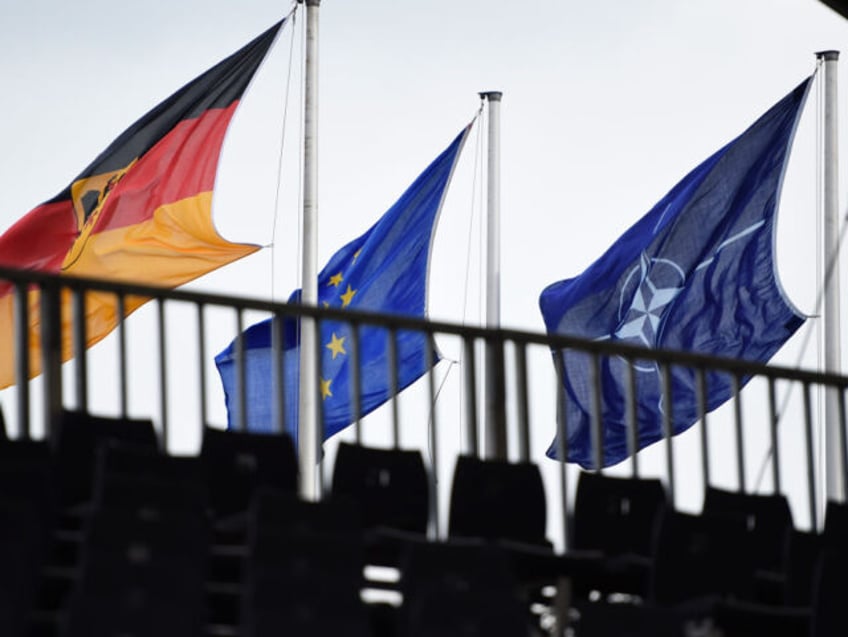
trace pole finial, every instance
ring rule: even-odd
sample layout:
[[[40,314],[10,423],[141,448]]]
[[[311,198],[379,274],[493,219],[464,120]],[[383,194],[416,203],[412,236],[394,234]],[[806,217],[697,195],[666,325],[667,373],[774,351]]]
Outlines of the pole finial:
[[[817,58],[826,61],[834,61],[838,60],[840,51],[836,50],[824,50],[815,53]]]
[[[490,101],[500,101],[502,97],[503,93],[500,91],[485,91],[483,92],[479,92],[480,99],[486,99]]]

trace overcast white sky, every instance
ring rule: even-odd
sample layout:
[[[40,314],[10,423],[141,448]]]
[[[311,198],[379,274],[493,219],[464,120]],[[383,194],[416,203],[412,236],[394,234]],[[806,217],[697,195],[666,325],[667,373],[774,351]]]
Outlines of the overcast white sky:
[[[848,22],[816,0],[647,0],[614,2],[462,0],[443,4],[427,0],[323,0],[320,12],[320,77],[319,155],[320,265],[340,246],[369,227],[476,112],[480,90],[502,90],[502,321],[505,326],[542,331],[537,295],[547,284],[579,273],[694,166],[739,133],[815,68],[814,52],[848,45]],[[0,6],[0,84],[3,105],[0,120],[0,230],[60,190],[128,125],[172,92],[265,29],[289,10],[289,3],[266,0],[148,0],[143,6],[102,0],[5,0]],[[215,210],[225,236],[270,243],[290,31],[278,43],[233,123],[220,165]],[[800,128],[780,210],[779,268],[789,294],[801,309],[813,313],[815,294],[815,97],[812,93]],[[196,281],[193,289],[283,299],[297,283],[296,218],[299,173],[288,160],[282,172],[272,291],[270,250]],[[472,197],[474,146],[471,140],[441,218],[431,267],[430,312],[434,318],[463,321],[464,287]],[[287,142],[296,149],[299,112],[294,98],[288,110]],[[790,345],[774,361],[794,365],[798,350]],[[848,61],[839,66],[839,86],[847,87]],[[542,430],[534,451],[541,454],[549,436]],[[477,285],[470,290],[470,308],[477,308]],[[214,346],[216,352],[230,340],[227,332]]]

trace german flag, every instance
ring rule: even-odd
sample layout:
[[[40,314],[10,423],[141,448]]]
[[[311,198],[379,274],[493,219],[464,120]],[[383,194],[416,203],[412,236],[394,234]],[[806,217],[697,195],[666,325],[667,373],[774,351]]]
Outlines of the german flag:
[[[212,221],[211,204],[217,165],[226,130],[244,92],[284,24],[283,20],[173,94],[126,130],[57,196],[35,208],[0,236],[0,266],[170,287],[176,287],[258,250],[258,245],[230,243],[218,234]],[[13,297],[11,284],[0,282],[0,389],[14,383]],[[114,295],[91,293],[86,295],[87,341],[89,346],[103,339],[118,324],[117,304]],[[30,368],[32,377],[40,373],[38,292],[30,292]],[[72,356],[70,309],[67,297],[62,302],[63,362]],[[126,315],[132,312],[148,299],[126,298]]]

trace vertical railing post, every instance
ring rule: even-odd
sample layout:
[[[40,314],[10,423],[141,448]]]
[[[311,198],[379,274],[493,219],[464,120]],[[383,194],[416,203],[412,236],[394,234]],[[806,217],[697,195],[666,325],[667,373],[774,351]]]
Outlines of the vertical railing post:
[[[464,384],[466,400],[466,453],[475,457],[479,457],[477,403],[476,374],[474,338],[464,334],[463,338],[464,358]]]
[[[440,526],[438,480],[439,462],[436,399],[436,392],[434,368],[435,350],[435,343],[432,333],[426,332],[421,335],[426,339],[425,352],[425,367],[427,371],[428,385],[429,409],[430,416],[428,420],[428,443],[430,451],[430,469],[429,473],[430,507],[429,516],[431,521],[429,533],[430,539],[437,540],[440,536]]]
[[[77,411],[88,412],[88,380],[87,347],[86,295],[85,290],[75,287],[72,291],[72,305],[73,341],[76,405]]]
[[[601,368],[600,355],[594,352],[591,355],[590,368],[590,379],[592,402],[592,411],[590,418],[593,463],[595,468],[599,473],[603,472],[605,454],[604,449],[604,433],[603,418]]]
[[[733,374],[732,379],[732,386],[734,406],[734,420],[736,439],[737,463],[737,472],[739,492],[746,493],[745,458],[743,426],[743,417],[740,388],[740,380],[738,374]]]
[[[272,318],[271,327],[272,331],[271,338],[271,355],[273,398],[272,403],[274,407],[273,416],[274,432],[283,433],[287,431],[286,416],[287,401],[286,390],[286,361],[283,349],[286,317],[276,311]]]
[[[626,389],[627,411],[627,436],[628,452],[631,462],[631,477],[635,478],[639,477],[638,443],[639,437],[638,429],[639,425],[638,420],[637,402],[638,400],[635,373],[634,371],[635,361],[629,358],[626,361],[626,375],[627,385]]]
[[[805,437],[805,446],[807,470],[808,490],[810,521],[810,528],[814,532],[819,531],[818,518],[818,511],[819,505],[816,493],[815,481],[814,440],[812,416],[812,403],[810,383],[804,382],[802,386],[803,390],[804,421]]]
[[[387,331],[387,367],[391,413],[391,427],[392,449],[400,449],[400,427],[399,402],[397,396],[399,386],[398,377],[397,334],[396,328],[392,327]]]
[[[21,282],[16,282],[14,289],[15,311],[14,315],[15,355],[15,370],[17,409],[17,428],[18,436],[24,439],[31,438],[31,425],[29,380],[30,372],[30,338],[29,297],[28,284]]]
[[[128,396],[127,361],[126,328],[126,308],[125,295],[118,292],[116,300],[117,324],[118,350],[118,383],[119,401],[121,417],[127,418],[129,413]]]
[[[668,481],[669,502],[672,507],[675,507],[676,485],[676,481],[674,459],[674,436],[672,415],[673,404],[671,368],[669,363],[665,362],[662,365],[662,384],[663,388],[662,395],[663,404],[664,408],[663,413],[663,431],[666,448],[666,462]]]
[[[698,409],[698,415],[700,422],[700,430],[702,453],[702,476],[705,489],[710,486],[710,458],[707,413],[707,395],[706,376],[703,368],[699,366],[696,370],[696,397]]]
[[[527,361],[527,344],[523,342],[515,342],[516,370],[516,395],[518,422],[518,460],[526,463],[530,458],[530,429]]]
[[[46,435],[51,435],[53,426],[62,411],[62,375],[61,371],[62,331],[60,289],[58,284],[54,282],[42,283],[40,296],[41,326],[41,346],[43,389],[43,407]]]
[[[198,349],[198,362],[199,404],[201,435],[204,427],[208,424],[207,406],[206,375],[205,367],[207,359],[206,355],[205,332],[205,305],[202,303],[196,303],[198,339],[197,343]]]
[[[768,377],[768,387],[770,434],[772,449],[772,460],[773,494],[781,494],[780,456],[778,431],[779,417],[777,410],[775,379],[772,377]]]
[[[353,322],[351,326],[352,339],[350,365],[351,373],[350,377],[351,381],[351,405],[353,417],[354,436],[357,445],[361,445],[363,441],[362,439],[361,406],[362,384],[361,379],[361,359],[360,355],[361,335],[361,326],[359,322]]]
[[[160,445],[163,452],[167,453],[169,449],[169,427],[168,410],[169,406],[168,393],[167,354],[167,336],[165,320],[165,299],[161,297],[156,299],[157,307],[157,322],[159,337],[159,366],[160,414],[161,425],[160,436]]]

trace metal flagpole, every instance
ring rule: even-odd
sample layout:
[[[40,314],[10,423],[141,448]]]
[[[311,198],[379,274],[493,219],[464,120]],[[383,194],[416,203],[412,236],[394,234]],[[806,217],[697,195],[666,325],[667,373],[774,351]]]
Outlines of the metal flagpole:
[[[317,196],[317,117],[318,95],[317,71],[318,63],[318,24],[320,0],[305,0],[306,10],[306,38],[304,92],[304,161],[303,184],[303,228],[301,302],[307,306],[317,306],[317,219],[318,215]],[[314,321],[301,319],[300,378],[298,421],[298,441],[300,480],[300,495],[304,500],[313,501],[320,499],[318,460],[317,389],[317,327]]]
[[[839,51],[824,51],[816,54],[822,65],[823,81],[822,167],[821,179],[823,215],[824,302],[824,363],[826,372],[839,374],[841,369],[839,266],[838,156],[837,149],[837,80],[836,69]],[[842,501],[844,492],[839,465],[840,431],[839,397],[836,390],[827,388],[825,400],[825,459],[826,481],[825,498]]]
[[[492,329],[500,328],[500,106],[502,93],[498,91],[480,92],[480,97],[486,101],[488,106],[487,197],[487,218],[486,327]],[[507,450],[504,391],[504,342],[491,341],[486,344],[486,353],[484,371],[485,381],[485,453],[487,458],[506,459]]]

